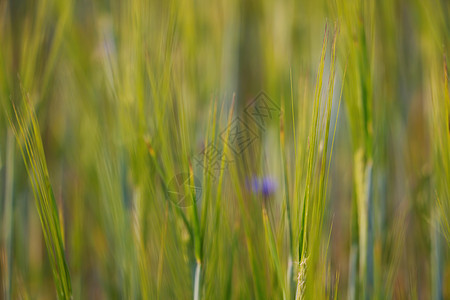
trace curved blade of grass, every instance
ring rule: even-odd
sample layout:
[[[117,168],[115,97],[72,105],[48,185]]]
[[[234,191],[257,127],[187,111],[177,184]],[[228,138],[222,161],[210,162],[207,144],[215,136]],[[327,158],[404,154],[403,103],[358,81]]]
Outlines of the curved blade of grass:
[[[58,211],[50,181],[39,128],[38,122],[30,103],[24,100],[25,111],[23,116],[13,105],[17,127],[9,117],[10,124],[14,132],[21,151],[22,155],[32,187],[36,205],[41,223],[45,242],[47,249],[52,270],[58,298],[61,299],[71,299],[72,295],[71,280],[64,251],[64,247],[62,235],[62,225],[59,220]]]

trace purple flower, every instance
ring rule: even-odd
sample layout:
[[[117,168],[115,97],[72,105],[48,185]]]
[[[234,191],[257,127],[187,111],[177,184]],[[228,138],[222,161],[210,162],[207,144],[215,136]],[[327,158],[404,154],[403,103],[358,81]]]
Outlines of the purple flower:
[[[277,187],[277,183],[273,178],[265,176],[266,177],[259,178],[255,176],[249,181],[251,182],[247,181],[247,188],[254,194],[261,194],[265,197],[268,197],[272,195],[276,192]]]
[[[275,193],[277,186],[276,181],[271,178],[266,177],[262,179],[262,187],[261,185],[262,194],[265,196],[269,196]]]

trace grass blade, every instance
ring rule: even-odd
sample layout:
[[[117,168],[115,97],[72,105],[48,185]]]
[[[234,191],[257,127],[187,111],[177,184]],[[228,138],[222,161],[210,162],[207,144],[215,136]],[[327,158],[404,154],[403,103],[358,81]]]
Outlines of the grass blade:
[[[15,119],[17,127],[10,118],[10,123],[17,139],[32,187],[35,200],[42,227],[43,233],[52,270],[58,298],[61,299],[71,299],[72,295],[71,281],[68,267],[65,255],[62,237],[62,225],[59,220],[58,211],[53,192],[50,182],[40,131],[37,120],[30,102],[24,100],[24,115],[14,107]]]

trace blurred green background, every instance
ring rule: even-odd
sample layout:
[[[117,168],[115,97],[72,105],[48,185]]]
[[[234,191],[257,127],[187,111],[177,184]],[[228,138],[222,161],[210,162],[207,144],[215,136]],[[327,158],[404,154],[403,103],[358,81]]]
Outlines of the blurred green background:
[[[230,299],[450,299],[450,141],[448,61],[450,41],[450,1],[440,0],[340,0],[146,1],[0,0],[0,216],[1,299]],[[180,207],[171,193],[171,180],[178,174],[186,174],[202,193],[185,188],[186,206]],[[264,126],[259,126],[246,110],[263,90],[274,116],[264,115]],[[243,124],[244,140],[254,137],[251,144],[231,148],[235,119]],[[209,144],[221,154],[212,156]]]

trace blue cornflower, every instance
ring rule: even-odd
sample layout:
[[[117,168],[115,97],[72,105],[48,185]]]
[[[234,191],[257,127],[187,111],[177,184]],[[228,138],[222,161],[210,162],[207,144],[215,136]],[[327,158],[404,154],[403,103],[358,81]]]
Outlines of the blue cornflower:
[[[247,180],[247,186],[251,191],[254,194],[261,194],[265,197],[267,197],[273,195],[276,191],[277,187],[277,183],[273,178],[265,176],[266,177],[259,178],[255,176],[254,175],[249,183]]]
[[[269,196],[275,193],[277,186],[277,185],[276,181],[271,178],[267,177],[264,177],[262,180],[261,190],[263,195],[265,196]]]

